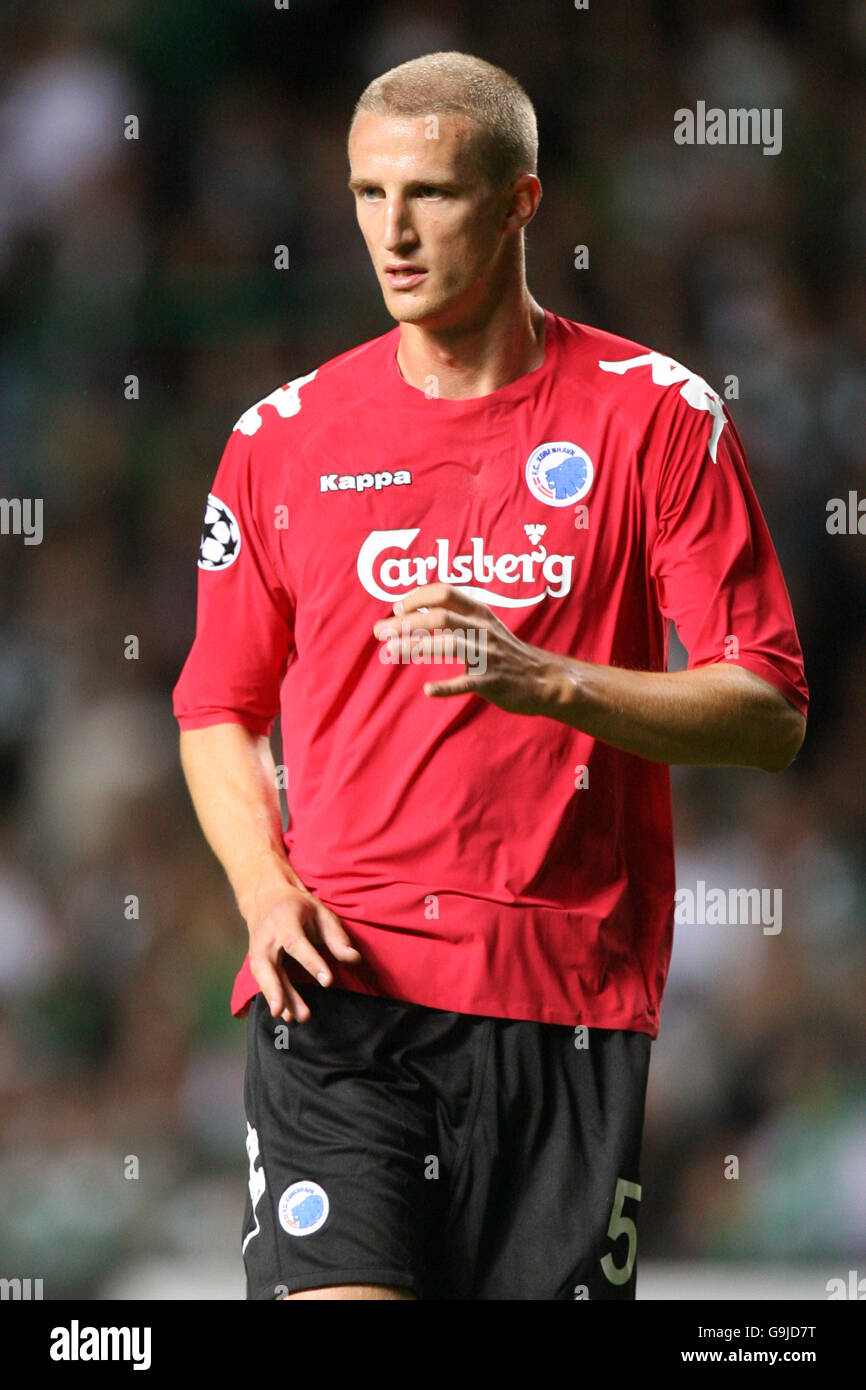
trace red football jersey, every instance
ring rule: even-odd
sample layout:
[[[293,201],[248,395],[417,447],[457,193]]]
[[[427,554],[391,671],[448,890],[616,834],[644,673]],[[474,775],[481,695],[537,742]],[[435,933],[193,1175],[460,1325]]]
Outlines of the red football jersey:
[[[199,574],[197,635],[174,693],[175,716],[186,730],[231,721],[266,735],[280,711],[290,824],[284,838],[288,856],[306,886],[339,916],[364,959],[358,967],[332,962],[336,986],[458,1012],[648,1032],[654,1038],[671,949],[675,884],[669,768],[623,752],[551,718],[505,712],[476,695],[427,698],[422,684],[463,673],[463,664],[392,662],[371,629],[397,599],[423,583],[440,581],[466,588],[529,644],[603,665],[660,672],[667,668],[669,624],[674,621],[692,667],[733,660],[771,682],[804,714],[809,694],[789,596],[734,428],[717,396],[702,379],[657,352],[546,311],[545,362],[484,398],[446,400],[406,383],[396,361],[400,326],[280,388],[241,415],[228,440],[207,505]],[[246,961],[236,980],[231,1010],[242,1016],[257,988]],[[292,979],[311,978],[291,962]]]

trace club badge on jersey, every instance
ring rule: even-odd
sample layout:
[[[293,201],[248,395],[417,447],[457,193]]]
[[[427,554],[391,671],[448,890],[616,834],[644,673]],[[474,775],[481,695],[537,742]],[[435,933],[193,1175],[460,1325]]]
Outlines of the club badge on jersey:
[[[283,1193],[278,1204],[278,1213],[280,1224],[285,1232],[292,1236],[301,1237],[313,1234],[323,1226],[329,1215],[330,1206],[327,1194],[319,1184],[311,1180],[302,1180],[291,1184]]]
[[[527,460],[525,477],[527,485],[534,498],[549,506],[564,507],[580,502],[589,491],[593,481],[593,466],[588,454],[576,445],[568,441],[545,442],[534,449]]]

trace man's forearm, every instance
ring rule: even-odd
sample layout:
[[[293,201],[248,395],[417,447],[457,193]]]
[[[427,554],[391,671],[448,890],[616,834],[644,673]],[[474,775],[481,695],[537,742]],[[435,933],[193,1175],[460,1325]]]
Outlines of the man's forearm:
[[[437,699],[474,694],[513,713],[552,717],[624,751],[651,761],[673,764],[752,766],[767,771],[781,771],[790,764],[804,742],[806,719],[772,683],[731,661],[679,672],[650,672],[595,664],[571,658],[523,642],[487,606],[451,584],[436,583],[420,586],[393,604],[393,615],[375,620],[373,636],[410,651],[417,634],[432,634],[434,650],[442,630],[485,634],[485,659],[482,670],[467,662],[463,676],[425,682],[424,694]]]
[[[675,764],[752,766],[767,771],[781,771],[793,760],[803,741],[806,719],[768,682],[732,662],[678,672],[644,672],[604,666],[546,653],[549,663],[541,712],[623,750],[653,761]]]
[[[232,722],[180,733],[181,760],[193,804],[206,839],[223,866],[235,894],[241,914],[249,921],[265,895],[284,891],[287,884],[303,888],[285,853],[275,767],[268,739]]]

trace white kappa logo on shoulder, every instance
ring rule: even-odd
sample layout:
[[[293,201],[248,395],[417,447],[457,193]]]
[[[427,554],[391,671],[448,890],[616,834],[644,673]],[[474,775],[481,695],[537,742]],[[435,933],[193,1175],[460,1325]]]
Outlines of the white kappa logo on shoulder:
[[[238,431],[247,436],[253,436],[262,425],[262,418],[259,412],[262,405],[272,405],[284,420],[299,413],[301,409],[300,389],[315,378],[318,368],[309,374],[299,377],[280,387],[267,396],[244,411],[233,427],[233,432]]]
[[[599,360],[598,366],[605,371],[621,375],[637,367],[650,366],[653,384],[664,387],[679,383],[681,397],[694,409],[708,412],[713,421],[708,449],[712,462],[716,465],[718,443],[727,420],[721,398],[704,379],[675,360],[655,351],[650,351],[631,358],[617,361]]]

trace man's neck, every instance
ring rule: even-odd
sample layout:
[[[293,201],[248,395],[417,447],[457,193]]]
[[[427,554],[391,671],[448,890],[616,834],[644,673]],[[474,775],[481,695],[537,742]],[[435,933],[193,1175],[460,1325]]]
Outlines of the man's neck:
[[[501,303],[482,324],[443,330],[429,330],[422,325],[402,323],[400,343],[397,350],[397,363],[403,377],[411,385],[431,396],[447,399],[464,399],[486,396],[541,366],[545,359],[545,312],[526,292],[517,309]]]

